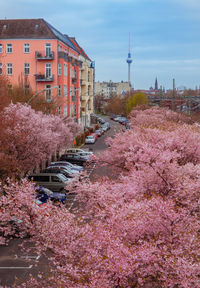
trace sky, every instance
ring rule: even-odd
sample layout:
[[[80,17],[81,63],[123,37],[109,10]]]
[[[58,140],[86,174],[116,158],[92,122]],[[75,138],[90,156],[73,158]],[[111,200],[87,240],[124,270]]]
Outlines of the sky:
[[[200,0],[55,0],[0,0],[0,19],[43,18],[61,32],[70,36],[74,36],[78,42],[83,48],[91,59],[95,62],[95,81],[111,81],[116,82],[128,80],[128,67],[126,60],[128,55],[129,41],[129,32],[130,34],[130,50],[133,61],[131,65],[131,85],[136,89],[147,89],[155,84],[155,78],[157,77],[159,86],[161,85],[167,89],[172,89],[173,83],[175,77],[176,87],[183,86],[194,89],[200,84]]]

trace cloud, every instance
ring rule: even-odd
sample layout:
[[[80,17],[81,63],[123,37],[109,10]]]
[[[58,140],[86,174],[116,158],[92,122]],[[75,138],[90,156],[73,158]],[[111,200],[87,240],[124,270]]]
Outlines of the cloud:
[[[178,59],[180,60],[174,59],[155,59],[143,60],[139,60],[139,59],[134,62],[137,63],[138,68],[140,66],[147,67],[154,66],[155,68],[159,66],[163,66],[164,68],[172,66],[174,67],[175,65],[179,70],[179,68],[182,69],[182,67],[187,68],[187,69],[190,67],[195,69],[195,68],[200,66],[200,58],[195,58],[197,59]]]

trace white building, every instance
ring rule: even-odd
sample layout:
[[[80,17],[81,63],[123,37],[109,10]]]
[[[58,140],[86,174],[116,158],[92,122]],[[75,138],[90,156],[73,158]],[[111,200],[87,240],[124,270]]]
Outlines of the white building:
[[[118,82],[112,82],[111,80],[108,82],[95,82],[95,95],[102,95],[107,99],[109,99],[111,96],[116,95],[124,96],[127,92],[130,92],[131,88],[129,82],[122,82],[124,81]]]

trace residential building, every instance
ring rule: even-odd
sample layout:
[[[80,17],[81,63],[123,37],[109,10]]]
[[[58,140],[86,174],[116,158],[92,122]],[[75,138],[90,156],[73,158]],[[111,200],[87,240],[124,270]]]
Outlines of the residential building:
[[[95,95],[102,95],[107,99],[111,98],[114,95],[119,95],[123,96],[128,92],[130,92],[131,88],[130,84],[131,83],[122,81],[120,82],[112,82],[111,80],[108,82],[95,82]]]
[[[93,112],[93,102],[94,90],[94,86],[95,72],[94,74],[95,68],[94,61],[91,60],[85,52],[79,45],[74,37],[71,37],[70,39],[76,47],[79,52],[79,60],[82,64],[79,79],[80,77],[80,93],[79,93],[81,101],[81,108],[80,112],[81,122],[85,128],[90,126],[90,116]]]
[[[80,79],[81,69],[83,63],[80,59],[80,52],[68,36],[60,32],[43,19],[19,19],[7,20],[0,20],[0,75],[6,75],[11,85],[19,84],[19,80],[24,80],[25,89],[31,89],[36,96],[41,92],[45,91],[46,101],[54,103],[57,109],[57,114],[63,117],[73,117],[79,124],[81,121]]]

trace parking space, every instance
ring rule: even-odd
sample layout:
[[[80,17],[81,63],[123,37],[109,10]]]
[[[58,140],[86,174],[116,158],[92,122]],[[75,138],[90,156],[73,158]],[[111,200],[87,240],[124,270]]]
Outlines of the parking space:
[[[0,285],[5,286],[11,286],[14,282],[17,283],[27,278],[30,273],[34,275],[38,269],[41,271],[45,271],[48,266],[47,264],[48,260],[43,256],[35,254],[35,249],[32,243],[27,243],[24,250],[20,250],[19,246],[23,240],[19,239],[13,239],[8,246],[0,246]]]

